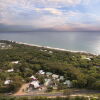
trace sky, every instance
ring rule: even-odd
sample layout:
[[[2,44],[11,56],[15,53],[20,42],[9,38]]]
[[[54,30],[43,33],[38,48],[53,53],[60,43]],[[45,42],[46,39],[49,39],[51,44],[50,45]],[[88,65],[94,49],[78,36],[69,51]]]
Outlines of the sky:
[[[49,31],[53,30],[54,31],[100,31],[100,0],[0,0],[0,31],[21,31],[19,30],[26,31],[45,31],[45,30]]]

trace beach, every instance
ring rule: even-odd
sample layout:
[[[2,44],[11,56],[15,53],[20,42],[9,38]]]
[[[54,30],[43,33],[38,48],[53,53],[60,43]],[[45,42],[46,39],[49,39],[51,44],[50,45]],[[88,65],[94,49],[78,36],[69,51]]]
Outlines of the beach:
[[[29,46],[33,46],[41,48],[49,49],[54,50],[64,51],[76,53],[83,53],[92,55],[96,55],[98,54],[94,54],[84,51],[78,51],[68,50],[60,48],[56,48],[47,46],[42,46],[34,44],[25,43],[21,42],[16,42],[14,43],[27,45]],[[13,42],[14,42],[14,41],[13,40]]]
[[[64,51],[77,52],[82,52],[89,53],[97,55],[100,55],[100,36],[99,32],[91,32],[93,33],[89,32],[11,32],[13,33],[9,32],[11,33],[0,33],[0,40],[7,40],[16,41],[20,43],[25,43],[25,44],[34,46],[43,47],[60,50]],[[97,35],[94,35],[95,34]]]

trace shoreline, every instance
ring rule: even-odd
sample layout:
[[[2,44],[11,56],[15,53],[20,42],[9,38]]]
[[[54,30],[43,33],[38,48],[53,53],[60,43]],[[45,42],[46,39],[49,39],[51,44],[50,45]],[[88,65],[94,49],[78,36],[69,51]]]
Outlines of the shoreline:
[[[12,40],[5,40],[3,41],[8,41],[14,43],[21,44],[29,46],[33,46],[41,48],[54,50],[63,51],[75,53],[83,53],[95,56],[99,56],[100,54],[93,53],[85,51],[82,51],[70,50],[62,48],[51,47],[49,46],[45,46],[34,44],[22,42],[20,42]]]
[[[48,46],[44,46],[33,44],[21,42],[13,41],[14,42],[18,44],[24,44],[25,45],[38,47],[48,49],[54,50],[65,51],[75,53],[83,53],[92,55],[97,56],[100,54],[96,54],[85,51],[81,51],[69,50],[61,48],[57,48]]]

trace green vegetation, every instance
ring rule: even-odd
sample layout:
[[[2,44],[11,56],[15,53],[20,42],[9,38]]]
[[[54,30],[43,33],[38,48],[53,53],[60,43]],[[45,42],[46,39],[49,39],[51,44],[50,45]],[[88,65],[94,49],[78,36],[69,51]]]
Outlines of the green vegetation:
[[[0,96],[0,100],[96,100],[100,100],[99,98],[94,98],[90,97],[90,99],[87,98],[89,97],[72,97],[74,98],[70,97],[59,97],[53,98],[39,97],[8,97]]]
[[[47,90],[47,92],[52,92],[53,88],[54,87],[48,87]]]
[[[48,49],[41,47],[30,46],[22,44],[18,44],[14,42],[9,41],[5,41],[1,40],[0,43],[4,43],[11,46],[11,48],[5,49],[0,49],[0,93],[4,93],[15,92],[20,88],[23,83],[29,82],[29,77],[36,74],[38,70],[43,70],[47,72],[50,72],[61,75],[64,75],[65,78],[71,81],[72,81],[73,87],[74,88],[84,88],[91,89],[100,90],[100,55],[98,56],[93,55],[89,54],[81,53],[75,53],[64,51],[55,50],[51,49]],[[11,84],[5,85],[4,83],[6,79],[12,80]],[[13,68],[15,70],[12,72],[8,72],[6,71]],[[11,63],[14,61],[19,61],[19,63],[17,64]],[[43,81],[41,77],[39,78],[41,82]],[[52,53],[49,53],[49,51],[52,51]],[[60,84],[61,88],[63,87]],[[86,59],[86,57],[88,58],[90,59]],[[16,100],[14,99],[13,99],[11,100]],[[79,100],[84,100],[82,99],[81,99]],[[3,100],[7,100],[5,99],[4,99]],[[8,100],[10,100],[9,98]],[[25,100],[24,98],[23,100]],[[3,99],[0,99],[1,100]]]

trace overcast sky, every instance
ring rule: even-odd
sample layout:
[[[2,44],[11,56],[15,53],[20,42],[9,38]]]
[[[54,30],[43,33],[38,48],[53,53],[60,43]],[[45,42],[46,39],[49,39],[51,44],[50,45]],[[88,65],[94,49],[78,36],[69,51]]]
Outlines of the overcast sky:
[[[43,29],[43,30],[47,29],[61,31],[100,31],[100,0],[0,0],[0,31],[9,30],[13,30],[11,29],[18,30],[29,30],[33,29],[34,30],[38,30]]]

